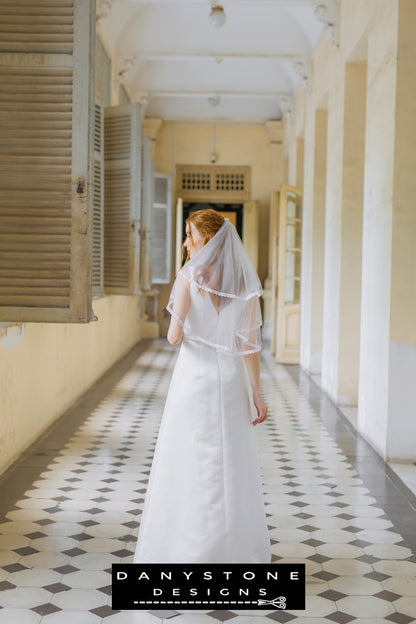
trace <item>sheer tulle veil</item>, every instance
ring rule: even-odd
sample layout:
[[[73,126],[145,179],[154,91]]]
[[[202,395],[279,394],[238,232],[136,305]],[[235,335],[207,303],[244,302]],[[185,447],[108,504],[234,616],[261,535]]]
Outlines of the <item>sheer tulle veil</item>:
[[[189,260],[178,273],[171,293],[167,309],[170,313],[184,328],[184,337],[231,355],[244,355],[260,351],[261,347],[260,329],[262,322],[259,298],[263,295],[260,281],[236,230],[229,220],[225,219],[223,224],[214,236],[196,253]],[[206,303],[201,314],[201,307],[197,313],[183,304],[188,288],[193,288]]]

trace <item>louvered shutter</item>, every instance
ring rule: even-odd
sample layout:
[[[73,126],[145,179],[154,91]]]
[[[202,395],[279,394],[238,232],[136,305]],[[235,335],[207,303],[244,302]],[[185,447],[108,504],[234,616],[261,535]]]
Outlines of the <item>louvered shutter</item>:
[[[139,276],[140,254],[141,179],[141,113],[140,104],[134,104],[105,108],[104,144],[105,164],[104,207],[104,286],[106,293],[136,294],[140,291]]]
[[[154,174],[154,194],[152,216],[152,264],[153,276],[152,280],[154,284],[170,283],[171,279],[171,246],[172,242],[171,219],[171,177],[166,175],[158,174]]]
[[[0,0],[0,20],[1,26],[0,57],[0,320],[13,321],[64,322],[88,322],[93,316],[91,308],[90,226],[90,185],[92,169],[92,75],[95,25],[94,4],[91,0],[40,0],[36,3],[25,0]]]
[[[152,269],[151,244],[152,209],[153,193],[153,163],[151,151],[151,139],[144,136],[142,144],[142,208],[141,231],[141,286],[142,290],[149,290],[151,286]]]
[[[94,130],[94,159],[93,182],[93,214],[92,259],[92,289],[93,295],[98,296],[103,294],[103,282],[104,242],[103,238],[104,230],[104,107],[98,103],[95,103]]]

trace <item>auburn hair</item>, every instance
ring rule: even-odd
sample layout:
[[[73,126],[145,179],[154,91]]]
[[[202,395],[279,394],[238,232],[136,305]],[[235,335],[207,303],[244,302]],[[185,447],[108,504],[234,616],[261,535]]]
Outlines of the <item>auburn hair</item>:
[[[204,239],[204,245],[216,234],[224,223],[225,219],[220,213],[213,209],[203,209],[193,212],[186,220],[186,224],[190,225],[192,223]],[[187,262],[190,258],[183,242],[182,248],[182,252],[186,251],[186,257],[185,262]]]

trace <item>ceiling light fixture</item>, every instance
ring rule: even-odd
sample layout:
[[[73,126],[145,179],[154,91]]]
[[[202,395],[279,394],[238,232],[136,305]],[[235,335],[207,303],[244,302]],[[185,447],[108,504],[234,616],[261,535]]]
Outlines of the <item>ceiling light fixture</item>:
[[[216,28],[220,28],[225,24],[226,20],[226,16],[224,10],[225,9],[214,1],[211,5],[211,12],[208,17],[210,25]]]

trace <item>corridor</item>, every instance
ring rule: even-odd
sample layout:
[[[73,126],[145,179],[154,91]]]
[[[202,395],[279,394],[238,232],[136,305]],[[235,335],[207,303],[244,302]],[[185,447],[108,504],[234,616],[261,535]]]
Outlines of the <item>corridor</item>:
[[[142,342],[110,369],[0,480],[0,624],[156,624],[162,621],[162,612],[116,612],[111,609],[111,563],[131,562],[159,424],[177,352],[162,339]],[[368,624],[416,622],[416,499],[384,462],[351,429],[333,405],[297,366],[278,366],[265,347],[262,353],[262,386],[271,412],[265,424],[256,428],[263,477],[265,501],[274,562],[306,562],[307,586],[306,611],[202,611],[165,614],[165,622],[200,624],[229,621],[234,624],[296,621],[301,624],[364,622]]]

